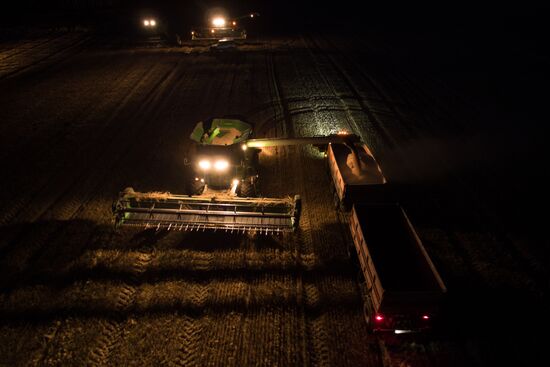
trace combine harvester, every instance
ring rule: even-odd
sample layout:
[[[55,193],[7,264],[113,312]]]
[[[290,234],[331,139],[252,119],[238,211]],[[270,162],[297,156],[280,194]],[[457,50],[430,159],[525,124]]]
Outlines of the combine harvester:
[[[191,32],[191,40],[195,41],[204,40],[211,40],[215,41],[224,40],[232,40],[247,39],[247,31],[239,25],[239,20],[246,18],[255,18],[259,16],[259,13],[250,13],[232,19],[228,19],[224,16],[220,15],[214,16],[210,21],[210,25],[206,27],[196,27]]]
[[[186,196],[155,192],[149,193],[140,193],[128,188],[121,192],[118,199],[113,205],[116,226],[129,226],[184,231],[224,230],[234,232],[257,232],[263,234],[293,232],[298,226],[301,207],[301,200],[299,195],[287,198],[270,198],[258,197],[259,179],[258,169],[260,148],[264,147],[311,144],[324,147],[331,143],[354,147],[360,139],[354,135],[334,135],[322,137],[258,139],[252,139],[252,126],[242,120],[215,118],[197,124],[190,137],[193,143],[189,155],[185,160],[188,170],[186,186]],[[358,168],[359,164],[356,157],[351,159],[352,165]]]

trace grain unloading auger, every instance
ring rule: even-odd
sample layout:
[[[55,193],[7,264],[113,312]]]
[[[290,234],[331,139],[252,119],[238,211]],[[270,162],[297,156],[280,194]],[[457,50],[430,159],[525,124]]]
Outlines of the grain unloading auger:
[[[127,226],[184,231],[195,231],[218,230],[236,232],[254,232],[263,234],[292,232],[298,227],[301,208],[300,196],[285,198],[272,198],[258,197],[259,176],[258,168],[260,148],[273,146],[310,144],[323,145],[333,142],[347,143],[357,141],[357,137],[353,135],[334,135],[322,137],[294,138],[252,139],[252,125],[237,119],[221,119],[217,118],[198,123],[190,137],[193,142],[189,156],[185,159],[188,170],[185,195],[157,192],[141,193],[128,188],[121,192],[113,205],[113,210],[116,226]]]

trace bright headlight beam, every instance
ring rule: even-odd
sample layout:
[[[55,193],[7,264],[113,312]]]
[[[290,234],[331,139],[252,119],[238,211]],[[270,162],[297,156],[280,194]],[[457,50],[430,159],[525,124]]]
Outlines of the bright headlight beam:
[[[225,160],[219,160],[214,163],[214,168],[219,171],[227,169],[229,165],[229,162]]]
[[[154,20],[150,20],[149,22],[151,26],[156,26],[156,21]]]
[[[210,169],[211,168],[211,164],[210,161],[206,160],[200,160],[198,164],[201,169],[206,170]]]
[[[224,18],[220,17],[214,17],[212,21],[213,26],[218,27],[224,27],[226,23],[226,20]]]
[[[149,20],[144,20],[143,22],[144,26],[149,26],[150,24]]]

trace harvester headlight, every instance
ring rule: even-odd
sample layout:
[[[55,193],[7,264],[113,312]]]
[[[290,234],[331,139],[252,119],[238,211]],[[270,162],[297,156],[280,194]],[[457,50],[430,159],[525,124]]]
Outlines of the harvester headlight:
[[[211,167],[211,162],[207,160],[200,160],[198,164],[201,169],[205,170],[209,170]]]
[[[156,25],[156,20],[152,19],[147,19],[143,20],[143,25],[146,27],[155,27]]]
[[[214,27],[224,27],[226,23],[226,20],[222,17],[215,17],[214,19],[213,17],[212,23]]]
[[[217,160],[214,164],[214,168],[219,171],[226,170],[229,166],[229,162],[226,160]]]

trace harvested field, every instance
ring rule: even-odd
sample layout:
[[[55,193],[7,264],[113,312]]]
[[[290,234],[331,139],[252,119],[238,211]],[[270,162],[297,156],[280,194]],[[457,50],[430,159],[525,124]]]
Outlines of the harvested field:
[[[422,74],[408,73],[384,63],[393,50],[383,40],[345,40],[327,36],[306,36],[264,40],[246,45],[236,52],[211,54],[199,47],[144,49],[103,47],[81,35],[51,35],[44,39],[0,46],[0,159],[3,177],[0,210],[0,365],[23,365],[342,366],[461,366],[490,365],[537,358],[534,341],[521,325],[505,328],[499,318],[523,306],[535,312],[543,307],[548,288],[547,259],[520,226],[510,226],[505,214],[498,210],[490,194],[500,175],[488,169],[462,169],[463,162],[450,152],[447,137],[466,140],[475,135],[478,115],[456,117],[455,111],[469,111],[470,101],[461,99],[461,93]],[[358,268],[350,248],[346,217],[334,211],[324,157],[310,146],[268,147],[261,152],[261,194],[271,197],[302,195],[303,213],[297,233],[277,237],[246,234],[113,230],[111,206],[119,191],[130,185],[138,191],[182,192],[185,179],[184,158],[194,124],[211,116],[242,115],[254,125],[257,137],[294,137],[331,134],[343,130],[358,134],[368,144],[389,181],[397,184],[399,196],[450,290],[444,312],[449,318],[434,335],[392,339],[369,334],[363,319],[363,306],[357,279]],[[499,336],[463,324],[473,296],[479,313],[469,321],[499,328]],[[47,45],[53,58],[48,62]]]

